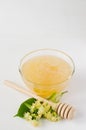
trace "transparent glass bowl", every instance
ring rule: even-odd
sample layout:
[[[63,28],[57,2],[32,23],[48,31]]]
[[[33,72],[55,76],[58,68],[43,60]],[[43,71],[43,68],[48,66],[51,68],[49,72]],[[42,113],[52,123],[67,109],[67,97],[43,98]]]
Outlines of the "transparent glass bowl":
[[[71,57],[67,54],[62,51],[54,49],[40,49],[38,50],[37,50],[30,52],[23,57],[20,62],[19,71],[21,75],[23,80],[26,85],[30,90],[31,91],[36,93],[36,94],[45,98],[49,97],[49,96],[55,92],[59,93],[59,92],[63,91],[65,87],[66,87],[69,80],[73,75],[75,71],[75,66],[73,61]],[[40,56],[43,55],[41,56],[46,55],[56,56],[62,59],[63,59],[71,66],[72,72],[67,78],[67,79],[60,83],[54,84],[40,84],[33,81],[33,82],[29,80],[30,81],[27,81],[22,72],[22,65],[27,61],[32,58],[36,56]]]

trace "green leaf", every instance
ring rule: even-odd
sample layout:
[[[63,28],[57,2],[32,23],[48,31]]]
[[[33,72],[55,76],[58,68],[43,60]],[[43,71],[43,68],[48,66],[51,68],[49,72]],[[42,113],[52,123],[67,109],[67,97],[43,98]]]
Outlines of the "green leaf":
[[[58,103],[61,99],[64,94],[68,92],[66,91],[59,93],[54,92],[56,93],[54,93],[49,97],[47,99],[55,103]]]
[[[25,106],[30,109],[31,107],[31,105],[27,103],[25,103]]]
[[[23,102],[20,106],[16,115],[14,115],[22,118],[23,118],[26,111],[27,113],[29,111],[31,106],[36,100],[35,98],[31,98]]]

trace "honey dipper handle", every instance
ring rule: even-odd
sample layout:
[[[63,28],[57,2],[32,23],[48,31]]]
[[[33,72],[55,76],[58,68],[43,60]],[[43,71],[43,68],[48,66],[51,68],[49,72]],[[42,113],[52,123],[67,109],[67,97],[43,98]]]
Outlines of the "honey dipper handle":
[[[15,83],[11,81],[5,80],[4,83],[5,85],[18,91],[28,96],[34,97],[32,95],[32,94],[27,91],[27,90],[22,88]]]
[[[18,85],[15,83],[11,81],[5,80],[4,83],[5,85],[18,91],[26,95],[37,99],[44,102],[48,103],[53,107],[55,108],[56,107],[56,103],[54,103],[43,98],[34,94],[30,92],[28,91],[30,90],[27,90],[23,88],[22,88]]]

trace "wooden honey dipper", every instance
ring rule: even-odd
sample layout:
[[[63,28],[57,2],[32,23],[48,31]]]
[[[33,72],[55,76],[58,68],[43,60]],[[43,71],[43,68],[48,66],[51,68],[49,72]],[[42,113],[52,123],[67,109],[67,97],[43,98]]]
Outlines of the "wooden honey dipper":
[[[58,115],[64,119],[72,119],[74,115],[74,109],[71,105],[64,103],[57,103],[57,104],[50,101],[41,97],[36,95],[28,90],[22,88],[15,83],[11,81],[5,80],[4,83],[6,86],[13,88],[20,92],[32,97],[37,99],[38,100],[45,102],[51,105],[56,111]]]

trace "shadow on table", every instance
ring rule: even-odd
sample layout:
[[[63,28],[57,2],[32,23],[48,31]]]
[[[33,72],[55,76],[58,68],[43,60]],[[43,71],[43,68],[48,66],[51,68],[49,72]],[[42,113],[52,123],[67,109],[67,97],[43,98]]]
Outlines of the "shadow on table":
[[[86,73],[84,72],[80,73],[82,72],[75,74],[73,78],[70,83],[70,87],[68,87],[68,95],[67,93],[64,97],[65,101],[67,101],[69,103],[74,105],[76,110],[76,112],[74,122],[82,124],[86,124]]]

